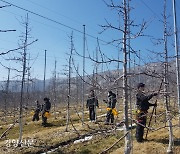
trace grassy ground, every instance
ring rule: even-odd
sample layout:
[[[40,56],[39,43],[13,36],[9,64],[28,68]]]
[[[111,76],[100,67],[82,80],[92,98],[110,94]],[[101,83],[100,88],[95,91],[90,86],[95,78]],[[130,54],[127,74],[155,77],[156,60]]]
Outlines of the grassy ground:
[[[88,122],[88,112],[85,112],[85,124],[83,125],[76,112],[75,113],[75,108],[71,107],[71,116],[73,124],[77,131],[75,131],[71,124],[68,127],[68,131],[65,131],[66,127],[66,113],[65,109],[61,109],[61,112],[56,112],[57,119],[55,119],[53,113],[48,120],[50,126],[46,127],[41,127],[41,120],[37,122],[31,122],[32,116],[29,112],[27,116],[24,116],[23,137],[23,141],[28,141],[28,139],[32,139],[34,141],[32,147],[27,145],[26,143],[24,147],[13,147],[14,143],[8,147],[8,141],[17,140],[19,135],[19,127],[17,123],[9,132],[6,137],[0,140],[0,153],[5,154],[14,154],[35,153],[46,152],[50,149],[57,148],[55,151],[50,153],[56,154],[59,153],[69,154],[73,153],[82,154],[94,154],[99,153],[111,146],[115,142],[123,135],[123,131],[115,131],[114,126],[110,125],[106,126],[104,123],[105,117],[98,118],[99,123],[94,123]],[[164,128],[157,131],[149,132],[148,141],[141,143],[137,143],[134,139],[135,130],[133,128],[133,153],[152,154],[165,154],[168,144],[168,128]],[[180,153],[180,128],[176,127],[173,129],[174,135],[174,153]],[[124,138],[107,153],[120,154],[124,152]],[[91,140],[86,142],[74,144],[73,139],[77,138],[79,134],[81,135],[87,134],[87,136],[94,134]],[[157,118],[157,123],[155,124],[153,118],[152,127],[156,128],[160,127],[164,125],[165,116],[163,114]],[[5,122],[8,124],[6,124],[1,121],[0,134],[1,134],[8,128],[10,123],[12,123],[12,116],[9,121]],[[106,113],[105,105],[102,109],[98,109],[97,112],[98,115],[102,115]],[[122,121],[122,111],[119,116],[116,120],[118,122]],[[164,113],[163,108],[157,114]],[[173,119],[173,124],[177,124],[177,120]],[[57,147],[61,145],[62,146],[58,148]],[[151,113],[151,110],[148,112]],[[80,116],[82,116],[80,112]],[[68,144],[66,143],[68,140]]]
[[[148,140],[146,142],[142,143],[137,143],[135,140],[133,143],[133,153],[136,154],[140,154],[138,153],[145,154],[165,154],[167,150],[168,146],[168,141],[169,143],[168,136],[168,132],[167,127],[166,129],[162,129],[155,132],[150,132],[148,136]],[[173,129],[174,141],[174,146],[173,148],[174,154],[179,154],[180,152],[180,128],[175,128]],[[117,149],[110,153],[113,154],[123,154],[124,150],[124,148],[122,147]]]

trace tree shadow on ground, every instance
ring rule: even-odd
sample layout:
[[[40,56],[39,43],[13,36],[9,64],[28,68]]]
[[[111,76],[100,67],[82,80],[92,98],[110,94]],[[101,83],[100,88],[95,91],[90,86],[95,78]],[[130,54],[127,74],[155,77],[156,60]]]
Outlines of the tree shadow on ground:
[[[153,141],[156,142],[164,144],[169,144],[169,139],[150,139],[152,140],[147,140],[147,142]],[[180,138],[176,138],[178,139],[174,139],[174,146],[180,146]]]
[[[56,126],[56,125],[52,123],[48,123],[43,127],[52,127]]]

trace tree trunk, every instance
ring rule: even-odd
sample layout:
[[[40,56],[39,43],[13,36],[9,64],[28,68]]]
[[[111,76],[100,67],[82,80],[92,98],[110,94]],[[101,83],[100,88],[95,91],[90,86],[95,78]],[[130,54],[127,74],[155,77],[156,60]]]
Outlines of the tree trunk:
[[[25,77],[26,69],[26,55],[27,57],[26,53],[27,55],[26,51],[27,49],[27,45],[28,29],[28,13],[27,16],[25,25],[26,27],[25,38],[24,42],[23,55],[23,71],[21,83],[21,91],[20,104],[20,108],[19,123],[19,139],[18,146],[21,146],[23,129],[23,122],[22,124],[23,116],[23,104],[24,88]]]
[[[124,102],[123,100],[124,108],[124,123],[125,121],[124,134],[128,133],[127,134],[125,138],[125,149],[124,153],[126,154],[130,154],[131,150],[131,142],[130,137],[130,133],[131,132],[127,133],[129,131],[128,114],[128,91],[127,86],[128,88],[127,83],[127,40],[128,28],[128,24],[127,5],[126,0],[123,1],[124,5],[124,25],[123,42],[123,53],[124,57],[123,70],[123,96]]]
[[[169,145],[167,151],[167,153],[172,153],[173,141],[173,136],[172,123],[170,115],[169,105],[168,100],[168,84],[169,84],[167,79],[168,69],[168,57],[167,42],[167,24],[166,9],[166,0],[164,0],[164,52],[165,56],[164,69],[164,102],[166,110],[166,118],[168,122],[169,130]]]
[[[66,127],[65,131],[68,131],[68,127],[70,119],[70,116],[69,113],[70,115],[69,110],[70,105],[71,93],[71,67],[72,55],[73,47],[72,34],[71,36],[71,50],[69,58],[69,68],[68,83],[68,95],[67,110],[67,115],[66,119],[67,117],[66,122]]]

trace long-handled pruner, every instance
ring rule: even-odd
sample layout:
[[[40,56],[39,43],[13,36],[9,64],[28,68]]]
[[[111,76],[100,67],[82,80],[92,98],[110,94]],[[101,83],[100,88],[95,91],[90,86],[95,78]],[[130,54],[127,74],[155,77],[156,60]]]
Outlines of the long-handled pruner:
[[[149,129],[151,122],[152,118],[154,113],[154,111],[156,116],[156,106],[153,106],[153,108],[149,122],[148,127]],[[159,94],[163,83],[163,79],[160,86],[160,87],[158,91],[158,95]],[[149,130],[148,128],[146,134],[145,139],[147,139],[147,135],[148,135]],[[155,104],[157,104],[157,100],[156,98]],[[155,121],[156,121],[156,117],[155,116]]]

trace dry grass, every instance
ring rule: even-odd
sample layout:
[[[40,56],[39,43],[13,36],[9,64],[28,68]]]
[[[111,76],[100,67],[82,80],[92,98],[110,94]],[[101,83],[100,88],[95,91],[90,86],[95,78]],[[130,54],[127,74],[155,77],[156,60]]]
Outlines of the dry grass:
[[[57,119],[55,119],[53,115],[48,119],[49,125],[49,127],[42,127],[41,124],[41,120],[38,122],[33,122],[31,121],[32,117],[33,116],[29,114],[27,117],[24,117],[23,135],[23,139],[30,139],[28,138],[34,139],[36,147],[30,148],[24,147],[26,148],[16,148],[16,149],[12,147],[11,148],[7,148],[5,144],[6,140],[8,139],[12,140],[13,139],[17,140],[19,135],[19,127],[17,123],[14,128],[9,131],[6,138],[1,139],[0,144],[0,153],[21,153],[32,152],[34,153],[42,149],[46,149],[46,147],[55,145],[61,142],[68,140],[72,138],[77,137],[77,135],[74,130],[70,124],[68,128],[69,132],[65,132],[65,127],[66,119],[65,115],[66,115],[65,109],[61,109],[61,113],[57,115]],[[73,122],[76,128],[81,135],[88,132],[89,128],[86,126],[82,127],[81,121],[76,113],[71,113],[71,117],[73,118]],[[3,124],[0,130],[0,134],[1,134],[7,129],[9,125]],[[85,121],[88,121],[88,112],[86,112],[85,115]],[[93,129],[97,129],[98,125],[94,126],[90,124]],[[8,123],[12,123],[12,121],[10,120],[6,122]],[[98,110],[102,115],[102,112],[104,111]]]
[[[169,141],[168,139],[169,135],[168,130],[167,128],[164,128],[157,131],[151,132],[149,132],[148,136],[148,140],[142,143],[139,143],[134,140],[133,143],[133,154],[140,154],[138,153],[145,154],[165,154],[167,150]],[[173,128],[174,142],[174,149],[173,147],[174,154],[179,154],[180,152],[180,128],[176,127]],[[112,154],[123,154],[124,152],[124,147],[122,147],[112,152]],[[175,124],[177,124],[177,121],[175,120],[172,122]]]
[[[68,132],[65,132],[66,125],[66,114],[65,109],[61,109],[61,111],[57,114],[57,119],[55,119],[53,115],[47,120],[50,123],[49,127],[41,127],[41,120],[38,122],[31,122],[32,117],[30,114],[24,118],[25,122],[23,130],[23,139],[28,139],[30,138],[34,140],[35,147],[7,148],[5,144],[5,139],[18,139],[19,128],[17,124],[13,129],[9,131],[7,138],[0,141],[0,153],[6,154],[6,153],[10,154],[14,154],[35,153],[39,151],[46,151],[51,146],[55,146],[62,142],[67,141],[78,136],[70,124],[68,128]],[[68,145],[58,149],[54,154],[58,153],[89,154],[94,154],[99,153],[109,147],[120,138],[124,134],[120,130],[115,132],[98,134],[93,136],[93,139],[87,142],[75,144],[71,143]],[[149,132],[148,141],[143,143],[137,143],[135,140],[133,143],[134,147],[133,148],[133,154],[139,153],[146,154],[161,154],[165,153],[168,145],[168,132],[167,127],[154,132]],[[75,114],[74,108],[71,108],[71,116],[74,125],[78,131],[81,135],[96,131],[97,130],[108,129],[112,129],[112,126],[106,126],[103,124],[106,117],[102,117],[98,119],[100,124],[88,123],[88,112],[85,112],[85,123],[89,124],[82,126],[81,121],[76,113]],[[174,153],[180,153],[180,128],[174,128],[174,137],[175,141],[174,148]],[[113,148],[109,153],[118,154],[124,153],[124,139],[115,146]],[[106,113],[106,107],[103,105],[102,109],[98,109],[97,112],[98,116]],[[162,122],[157,125],[152,126],[157,128],[163,125],[164,117],[160,117],[162,118],[156,119]],[[0,130],[0,134],[9,126],[4,124]],[[122,121],[122,111],[117,120],[118,121]],[[175,119],[172,124],[178,124]],[[159,110],[158,114],[165,111],[163,110]],[[133,129],[133,136],[135,134]],[[11,123],[11,119],[8,123]],[[151,113],[151,110],[148,112]],[[80,112],[80,116],[82,116]]]

